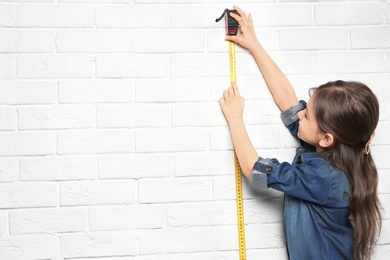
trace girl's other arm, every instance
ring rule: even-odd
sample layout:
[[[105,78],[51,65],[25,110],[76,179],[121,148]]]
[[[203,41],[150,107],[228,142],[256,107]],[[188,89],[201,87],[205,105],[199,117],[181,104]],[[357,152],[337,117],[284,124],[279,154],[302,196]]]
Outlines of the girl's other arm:
[[[232,13],[230,15],[237,20],[241,28],[241,35],[237,36],[226,36],[226,40],[235,42],[250,51],[254,57],[260,69],[270,91],[276,103],[281,110],[284,111],[298,103],[298,99],[292,86],[288,79],[264,49],[258,40],[256,36],[251,15],[246,16],[246,15],[241,9],[236,6],[234,6],[239,15]]]
[[[228,88],[228,90],[224,91],[223,97],[220,98],[220,104],[223,112],[228,123],[234,147],[241,169],[247,178],[251,177],[254,164],[255,164],[258,159],[257,153],[251,142],[247,133],[243,119],[244,102],[244,98],[240,96],[238,88],[235,82],[232,82],[232,86]]]

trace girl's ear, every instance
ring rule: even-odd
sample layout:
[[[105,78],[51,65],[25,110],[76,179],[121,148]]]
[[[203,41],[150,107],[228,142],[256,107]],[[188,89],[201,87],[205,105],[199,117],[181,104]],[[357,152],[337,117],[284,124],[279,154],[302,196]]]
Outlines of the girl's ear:
[[[333,135],[329,133],[325,133],[321,140],[320,139],[319,146],[323,148],[327,148],[332,146],[334,142],[334,137]]]

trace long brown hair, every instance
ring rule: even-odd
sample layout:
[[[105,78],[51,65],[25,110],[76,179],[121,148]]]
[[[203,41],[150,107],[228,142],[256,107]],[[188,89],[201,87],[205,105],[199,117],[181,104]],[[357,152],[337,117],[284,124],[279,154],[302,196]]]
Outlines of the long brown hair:
[[[381,206],[377,195],[378,175],[376,167],[370,153],[366,154],[364,152],[367,144],[375,130],[379,119],[379,106],[377,98],[367,86],[358,82],[344,81],[340,81],[329,82],[315,89],[313,96],[315,109],[315,113],[318,125],[321,130],[334,135],[334,142],[332,146],[324,152],[330,162],[346,174],[350,182],[352,189],[352,195],[350,199],[350,209],[352,216],[352,220],[354,227],[354,236],[353,247],[354,259],[370,259],[381,228]]]

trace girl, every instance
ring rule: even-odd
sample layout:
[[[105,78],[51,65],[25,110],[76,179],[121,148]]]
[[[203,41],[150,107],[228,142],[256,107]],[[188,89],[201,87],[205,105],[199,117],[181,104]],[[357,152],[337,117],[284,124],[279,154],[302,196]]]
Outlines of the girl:
[[[234,146],[242,171],[255,188],[274,188],[285,193],[283,221],[285,237],[289,258],[295,260],[330,259],[370,259],[381,225],[380,204],[377,195],[378,174],[370,152],[370,143],[379,118],[379,107],[377,99],[370,89],[361,83],[338,81],[327,83],[313,90],[309,102],[299,101],[289,81],[259,43],[256,36],[251,15],[247,15],[235,5],[238,14],[230,13],[233,18],[237,20],[241,28],[241,36],[227,36],[226,40],[235,42],[251,52],[259,67],[276,103],[282,112],[282,120],[293,135],[299,138],[302,146],[297,149],[295,158],[291,164],[284,162],[280,163],[277,159],[265,159],[258,156],[247,134],[243,120],[244,99],[240,95],[237,85],[233,82],[220,100],[221,107],[229,126]]]

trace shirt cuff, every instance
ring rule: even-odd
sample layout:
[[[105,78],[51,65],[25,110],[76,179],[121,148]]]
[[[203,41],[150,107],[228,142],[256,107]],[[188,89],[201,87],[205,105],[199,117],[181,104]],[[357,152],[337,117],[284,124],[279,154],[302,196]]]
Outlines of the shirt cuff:
[[[250,180],[251,185],[255,188],[261,189],[266,188],[268,188],[267,179],[268,179],[268,175],[273,173],[275,170],[275,166],[271,164],[276,163],[278,163],[277,159],[266,159],[259,157],[258,161],[255,163]]]

